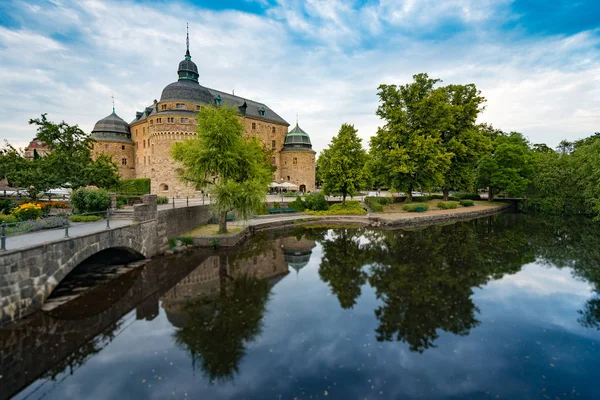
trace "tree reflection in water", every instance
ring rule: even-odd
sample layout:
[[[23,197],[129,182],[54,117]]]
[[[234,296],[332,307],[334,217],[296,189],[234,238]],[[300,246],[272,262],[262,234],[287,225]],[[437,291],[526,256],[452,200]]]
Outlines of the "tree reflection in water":
[[[186,318],[186,325],[175,332],[175,339],[177,344],[191,353],[194,365],[199,359],[203,370],[211,382],[217,380],[230,380],[238,371],[239,363],[246,353],[246,345],[250,342],[261,332],[263,315],[270,291],[270,286],[267,280],[262,280],[246,274],[235,278],[223,277],[220,292],[216,298],[202,298],[189,301],[184,307]]]

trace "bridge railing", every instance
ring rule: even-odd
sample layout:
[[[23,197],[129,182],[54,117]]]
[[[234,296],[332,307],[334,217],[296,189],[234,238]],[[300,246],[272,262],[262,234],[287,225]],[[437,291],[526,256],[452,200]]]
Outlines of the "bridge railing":
[[[69,228],[72,222],[76,223],[81,222],[95,222],[104,219],[106,220],[106,229],[110,229],[110,219],[111,211],[110,208],[105,211],[82,213],[75,214],[63,213],[65,215],[55,215],[33,220],[22,221],[9,223],[3,221],[0,225],[0,251],[6,251],[6,242],[9,235],[22,234],[48,229],[64,228],[65,232],[64,238],[69,238]],[[98,216],[98,219],[90,219],[89,216]]]

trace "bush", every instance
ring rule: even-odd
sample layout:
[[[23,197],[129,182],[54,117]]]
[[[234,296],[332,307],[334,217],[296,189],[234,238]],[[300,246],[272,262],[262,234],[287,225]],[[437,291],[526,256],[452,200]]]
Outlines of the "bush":
[[[481,200],[480,194],[475,193],[461,192],[457,192],[452,195],[452,196],[458,200]]]
[[[384,205],[392,204],[393,200],[391,197],[376,197],[377,200],[379,204]]]
[[[165,196],[157,196],[157,205],[161,205],[168,204],[169,200],[169,198]]]
[[[313,193],[305,195],[305,209],[315,211],[325,211],[329,209],[329,205],[326,200],[324,195],[320,192],[318,193]]]
[[[151,188],[151,180],[148,178],[141,178],[137,179],[125,179],[120,181],[119,186],[115,191],[119,193],[126,194],[134,194],[139,195],[146,194],[150,194]]]
[[[106,190],[94,188],[81,188],[74,191],[71,197],[71,202],[74,209],[79,213],[95,212],[107,210],[110,205],[110,195]]]
[[[40,218],[42,214],[42,208],[40,205],[32,203],[23,203],[12,210],[11,214],[15,217],[17,221],[23,221],[34,220]]]
[[[403,206],[403,210],[407,211],[408,212],[424,212],[428,210],[429,206],[426,204],[416,203],[418,204],[411,203]]]
[[[0,223],[4,222],[8,224],[18,222],[14,215],[6,215],[0,214]]]
[[[280,207],[280,203],[278,202],[274,202],[273,204],[273,208],[275,209],[279,209]]]
[[[0,212],[10,213],[11,210],[16,207],[16,203],[12,200],[8,199],[0,199]]]
[[[74,222],[93,222],[98,221],[103,219],[103,217],[99,215],[73,215],[68,217],[69,221]]]
[[[358,201],[347,201],[345,205],[340,203],[332,205],[329,210],[319,211],[307,211],[308,214],[313,215],[364,215],[368,212],[362,207]]]
[[[459,205],[455,202],[451,201],[442,201],[437,204],[437,207],[441,209],[456,209],[458,206]]]
[[[379,202],[377,197],[365,197],[364,201],[367,206],[374,212],[383,212],[383,207],[380,202]]]
[[[469,207],[474,206],[474,201],[472,200],[461,200],[460,203],[461,206],[465,207]]]
[[[430,196],[413,196],[412,199],[413,202],[417,202],[421,203],[422,202],[426,202],[432,199],[431,198]]]
[[[289,203],[288,207],[294,208],[297,212],[302,212],[305,210],[306,206],[305,202],[304,202],[300,196],[297,196],[295,200],[293,202]]]

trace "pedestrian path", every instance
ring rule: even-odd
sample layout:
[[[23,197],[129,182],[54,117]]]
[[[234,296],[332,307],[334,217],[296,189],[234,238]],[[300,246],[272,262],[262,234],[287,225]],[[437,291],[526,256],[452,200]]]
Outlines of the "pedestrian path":
[[[6,249],[11,250],[23,248],[62,239],[65,237],[65,228],[44,230],[6,237]],[[69,237],[75,237],[106,230],[106,219],[101,221],[82,223],[74,223],[69,226]],[[110,220],[110,228],[116,228],[131,225],[133,221],[129,220]]]

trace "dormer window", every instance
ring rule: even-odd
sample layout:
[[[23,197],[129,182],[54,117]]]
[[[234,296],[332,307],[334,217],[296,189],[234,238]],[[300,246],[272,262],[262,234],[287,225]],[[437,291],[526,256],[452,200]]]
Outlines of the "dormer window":
[[[185,106],[185,104],[181,103],[177,103],[176,106],[177,109],[183,109],[187,108]]]
[[[162,110],[166,110],[167,109],[167,105],[166,104],[162,104],[161,107]]]
[[[222,100],[220,96],[221,95],[217,95],[215,98],[215,106],[217,107],[221,106]]]
[[[259,115],[261,116],[265,116],[265,109],[266,108],[262,107],[258,110]]]

